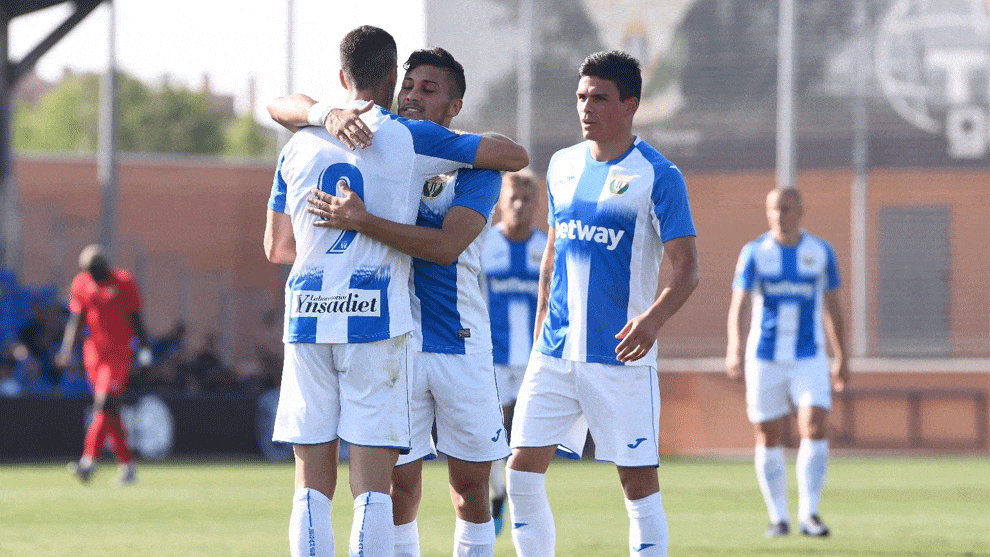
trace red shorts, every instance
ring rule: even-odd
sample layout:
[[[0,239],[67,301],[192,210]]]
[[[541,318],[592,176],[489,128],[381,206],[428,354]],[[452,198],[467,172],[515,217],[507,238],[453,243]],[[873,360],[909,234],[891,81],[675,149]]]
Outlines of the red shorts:
[[[120,395],[124,389],[128,379],[132,354],[129,346],[123,346],[116,350],[99,351],[92,344],[86,343],[83,348],[83,359],[87,377],[94,393],[99,392],[105,392],[115,396]]]

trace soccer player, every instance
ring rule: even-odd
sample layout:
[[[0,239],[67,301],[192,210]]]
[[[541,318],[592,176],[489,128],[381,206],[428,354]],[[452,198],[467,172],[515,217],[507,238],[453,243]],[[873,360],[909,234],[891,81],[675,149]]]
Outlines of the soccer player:
[[[68,366],[73,346],[79,333],[81,320],[85,318],[88,334],[83,344],[83,362],[94,397],[93,416],[85,437],[83,454],[79,461],[70,463],[69,470],[83,483],[89,482],[108,435],[112,441],[114,457],[120,469],[119,483],[125,485],[136,482],[135,464],[120,417],[120,401],[128,379],[132,357],[131,338],[137,335],[141,347],[139,359],[148,362],[150,358],[148,339],[141,315],[141,300],[136,282],[126,270],[111,268],[102,246],[94,244],[83,248],[79,258],[80,271],[72,281],[69,305],[70,313],[59,352],[56,356],[56,365],[63,369]]]
[[[451,132],[433,123],[406,120],[389,113],[396,79],[396,46],[390,35],[379,29],[367,26],[351,31],[341,44],[341,81],[354,101],[374,100],[377,106],[350,103],[376,140],[368,149],[352,151],[321,128],[307,128],[295,134],[282,152],[269,208],[265,242],[270,261],[294,263],[286,288],[286,360],[273,440],[293,443],[296,456],[296,490],[290,522],[290,546],[293,555],[332,556],[331,501],[335,485],[338,439],[350,443],[351,489],[356,501],[350,544],[351,555],[393,555],[395,550],[390,478],[398,456],[411,448],[411,387],[407,375],[414,344],[410,336],[413,326],[409,290],[410,257],[363,233],[313,225],[318,218],[307,211],[305,198],[314,185],[324,191],[337,191],[339,179],[347,182],[341,192],[361,199],[368,213],[411,225],[415,220],[423,185],[429,177],[470,166],[515,170],[529,163],[524,149],[508,140]],[[311,108],[274,105],[269,110],[280,121],[309,122]]]
[[[507,432],[511,427],[512,413],[532,347],[537,304],[540,264],[547,239],[546,234],[533,226],[539,185],[533,173],[525,171],[503,176],[499,205],[500,223],[490,229],[482,256],[483,282],[487,296],[492,335],[494,363],[500,401],[503,411],[503,419]],[[490,479],[490,495],[497,534],[501,530],[505,498],[505,462],[492,467]]]
[[[781,440],[793,408],[797,407],[797,419],[801,438],[796,465],[799,493],[799,518],[801,534],[819,537],[829,536],[829,530],[820,520],[818,508],[827,468],[828,450],[826,418],[831,405],[831,385],[840,392],[849,381],[842,320],[837,293],[840,281],[834,250],[828,243],[802,230],[800,226],[803,210],[801,195],[796,189],[773,189],[766,198],[766,213],[770,231],[744,246],[738,259],[728,320],[728,340],[725,366],[729,376],[738,380],[745,376],[748,419],[753,423],[756,438],[755,465],[758,480],[770,517],[769,538],[789,534],[785,460]],[[752,315],[747,343],[743,344],[743,317],[752,304]],[[834,357],[830,372],[825,346],[826,335]]]
[[[554,555],[555,527],[545,488],[545,475],[557,447],[577,458],[581,455],[588,430],[595,440],[595,458],[615,463],[630,520],[629,553],[638,556],[666,555],[668,542],[666,520],[659,491],[658,468],[659,395],[655,345],[661,328],[685,302],[698,284],[698,269],[694,227],[683,176],[676,166],[631,132],[633,118],[639,104],[642,83],[638,61],[622,51],[592,53],[581,65],[575,103],[585,141],[554,153],[547,172],[550,231],[541,265],[534,349],[517,400],[510,443],[513,451],[507,466],[507,491],[513,523],[512,538],[519,557]],[[659,286],[660,263],[665,252],[673,268],[667,285]]]
[[[489,508],[488,485],[491,463],[508,455],[493,367],[490,328],[479,279],[481,250],[501,185],[501,176],[490,170],[461,170],[431,178],[424,183],[415,227],[379,218],[366,211],[361,200],[342,183],[342,199],[318,192],[311,211],[323,219],[315,224],[358,231],[413,257],[413,315],[416,320],[414,374],[412,382],[413,449],[400,457],[392,476],[393,515],[396,528],[396,556],[419,556],[417,514],[422,492],[422,459],[436,457],[438,449],[447,455],[451,496],[456,515],[454,555],[491,556],[494,551],[495,529]],[[404,66],[406,72],[398,94],[399,115],[416,120],[426,119],[448,127],[461,108],[465,84],[463,67],[443,48],[413,51]],[[327,126],[354,129],[347,118]],[[436,420],[439,446],[435,448],[431,434]]]

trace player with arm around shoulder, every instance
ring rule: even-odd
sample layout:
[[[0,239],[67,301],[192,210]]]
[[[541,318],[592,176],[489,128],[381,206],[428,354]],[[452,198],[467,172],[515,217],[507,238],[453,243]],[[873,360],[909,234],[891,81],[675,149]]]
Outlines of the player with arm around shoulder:
[[[547,173],[550,233],[541,265],[535,344],[516,404],[510,444],[513,451],[507,466],[507,489],[513,523],[512,538],[518,555],[528,557],[554,555],[555,527],[546,493],[545,474],[557,448],[578,458],[589,430],[596,441],[595,458],[615,463],[630,521],[629,554],[641,556],[667,555],[667,524],[659,492],[658,453],[659,395],[655,346],[660,329],[691,295],[699,280],[694,228],[685,183],[678,168],[632,133],[632,120],[638,106],[642,83],[638,62],[626,53],[614,51],[592,54],[581,64],[576,103],[585,142],[555,153]],[[665,252],[674,269],[666,286],[659,282],[660,262]]]
[[[802,230],[800,224],[804,209],[800,193],[795,189],[773,189],[766,198],[766,214],[771,230],[743,248],[737,265],[728,319],[727,372],[730,377],[741,380],[745,375],[747,412],[756,436],[755,463],[758,481],[770,516],[769,538],[785,535],[790,531],[787,504],[787,477],[781,440],[792,410],[796,407],[800,439],[797,461],[800,531],[806,535],[820,537],[829,536],[829,530],[821,521],[818,510],[828,459],[826,420],[831,404],[831,389],[843,390],[849,379],[842,320],[837,294],[840,283],[838,267],[833,249],[828,243]],[[743,343],[743,318],[752,307],[748,341]],[[834,357],[830,373],[825,344],[827,336]]]

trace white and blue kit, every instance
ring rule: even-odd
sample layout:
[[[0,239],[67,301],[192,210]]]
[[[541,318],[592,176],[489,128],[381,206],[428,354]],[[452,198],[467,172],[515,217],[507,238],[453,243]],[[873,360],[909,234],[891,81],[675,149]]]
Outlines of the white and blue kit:
[[[551,160],[547,177],[550,213],[548,223],[556,239],[548,309],[521,389],[512,434],[512,447],[536,447],[554,445],[579,456],[589,427],[596,442],[596,459],[611,461],[622,467],[658,465],[659,392],[655,367],[656,346],[638,362],[624,364],[616,359],[617,334],[629,320],[647,311],[655,301],[664,242],[696,234],[684,180],[680,170],[638,137],[627,152],[615,159],[603,162],[592,159],[590,141],[557,152]]]
[[[352,152],[322,129],[306,128],[294,134],[280,155],[268,207],[290,216],[297,254],[285,288],[285,327],[286,358],[274,440],[298,443],[322,443],[340,437],[355,444],[409,448],[407,365],[413,348],[406,338],[414,328],[409,291],[411,257],[361,234],[312,225],[318,217],[307,212],[306,198],[314,187],[337,195],[337,182],[342,178],[363,201],[369,213],[409,224],[415,221],[423,182],[433,175],[471,166],[481,137],[474,135],[459,135],[432,123],[403,119],[377,106],[361,116],[376,136],[373,147]]]
[[[834,249],[825,241],[802,230],[801,238],[795,246],[780,245],[769,232],[744,246],[740,254],[733,283],[733,289],[749,292],[752,297],[752,317],[746,349],[746,375],[748,415],[753,422],[762,422],[788,414],[792,406],[811,405],[830,409],[831,397],[822,313],[824,294],[841,286]]]
[[[501,176],[499,172],[488,170],[461,170],[430,178],[423,186],[416,225],[440,230],[450,209],[455,206],[467,207],[485,217],[485,227],[452,264],[444,265],[414,258],[412,281],[413,300],[412,313],[416,323],[413,339],[417,350],[412,388],[412,450],[396,463],[402,465],[420,458],[436,456],[437,450],[461,460],[483,462],[504,458],[509,452],[503,425],[492,359],[492,343],[488,314],[480,284],[481,256],[493,210],[500,192]],[[431,431],[435,420],[437,428],[437,447],[433,446]]]
[[[541,231],[534,229],[526,240],[519,242],[508,239],[500,225],[490,229],[482,256],[483,279],[491,324],[494,361],[498,380],[500,399],[504,407],[514,403],[533,344],[541,260],[547,241],[547,235]]]

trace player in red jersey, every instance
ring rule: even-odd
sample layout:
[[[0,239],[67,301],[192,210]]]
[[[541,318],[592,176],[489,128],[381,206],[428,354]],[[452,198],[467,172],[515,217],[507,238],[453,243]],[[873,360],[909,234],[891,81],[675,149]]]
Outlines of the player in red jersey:
[[[82,318],[85,317],[88,334],[83,346],[83,362],[94,397],[93,417],[85,438],[83,455],[79,461],[70,463],[69,468],[83,483],[88,482],[108,434],[112,440],[114,456],[121,469],[120,484],[133,483],[136,479],[133,459],[121,421],[119,411],[121,395],[127,383],[132,355],[131,338],[137,336],[142,347],[139,359],[150,360],[147,336],[140,313],[141,301],[136,283],[127,271],[111,268],[101,245],[92,244],[82,250],[79,260],[81,271],[72,281],[69,307],[71,314],[66,327],[61,348],[56,358],[56,364],[63,369],[68,365]]]

